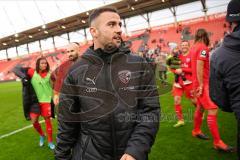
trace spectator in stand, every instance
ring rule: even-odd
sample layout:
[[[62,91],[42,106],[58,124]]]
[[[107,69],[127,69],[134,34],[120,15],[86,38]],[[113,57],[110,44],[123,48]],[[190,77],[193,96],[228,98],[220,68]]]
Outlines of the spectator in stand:
[[[156,58],[155,61],[159,74],[159,79],[162,84],[167,85],[167,67],[166,62],[167,58],[167,54],[163,52],[160,52]]]
[[[147,58],[148,56],[147,55],[149,52],[149,46],[146,44],[145,43],[143,49],[143,53]]]
[[[154,51],[155,54],[158,55],[160,54],[162,49],[160,44],[157,44],[157,45]]]

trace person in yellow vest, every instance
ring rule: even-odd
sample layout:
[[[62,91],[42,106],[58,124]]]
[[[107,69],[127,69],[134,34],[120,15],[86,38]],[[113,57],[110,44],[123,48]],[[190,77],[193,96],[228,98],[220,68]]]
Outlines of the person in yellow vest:
[[[46,137],[43,131],[39,122],[39,117],[42,116],[45,120],[46,128],[48,143],[48,147],[53,150],[55,147],[54,143],[53,145],[52,134],[52,128],[51,119],[50,119],[52,114],[51,105],[52,97],[53,93],[50,76],[51,75],[50,70],[50,66],[45,57],[41,57],[37,59],[36,63],[36,67],[35,69],[31,68],[24,68],[19,66],[15,68],[15,72],[14,73],[18,76],[22,78],[23,85],[27,83],[28,83],[32,86],[34,91],[34,95],[37,99],[37,103],[34,103],[34,105],[30,105],[28,115],[29,116],[35,130],[39,133],[40,137],[39,145],[41,148],[44,144],[45,138]],[[31,95],[25,95],[23,92],[23,96],[33,96]],[[22,76],[20,75],[25,75],[26,76]]]

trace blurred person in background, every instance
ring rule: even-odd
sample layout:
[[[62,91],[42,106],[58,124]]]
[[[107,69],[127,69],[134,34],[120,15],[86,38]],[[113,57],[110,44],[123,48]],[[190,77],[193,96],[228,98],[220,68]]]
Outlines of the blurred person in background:
[[[155,61],[157,68],[157,69],[159,73],[159,79],[162,84],[167,85],[167,71],[168,69],[166,63],[167,58],[167,54],[163,52],[159,52],[155,60]]]
[[[59,96],[63,82],[65,78],[70,67],[77,61],[80,54],[80,50],[79,45],[77,42],[72,42],[74,43],[71,43],[67,46],[66,51],[68,59],[64,62],[57,68],[56,67],[55,71],[51,73],[53,74],[51,76],[54,80],[54,95],[53,100],[55,105],[58,105],[59,103]]]

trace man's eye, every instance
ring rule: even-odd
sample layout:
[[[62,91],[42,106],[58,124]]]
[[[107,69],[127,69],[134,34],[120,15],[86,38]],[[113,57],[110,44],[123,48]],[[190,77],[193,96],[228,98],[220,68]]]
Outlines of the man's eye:
[[[66,53],[74,52],[74,50],[70,50],[65,52],[68,52]]]
[[[109,26],[112,27],[115,25],[112,23],[110,23]]]

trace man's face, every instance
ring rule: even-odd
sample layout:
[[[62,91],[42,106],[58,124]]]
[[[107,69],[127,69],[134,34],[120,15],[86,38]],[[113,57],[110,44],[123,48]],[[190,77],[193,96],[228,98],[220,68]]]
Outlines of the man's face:
[[[67,48],[67,52],[66,50],[68,58],[70,61],[75,61],[78,57],[79,52],[79,48],[77,44],[70,44]]]
[[[94,20],[90,28],[90,31],[94,39],[94,45],[97,45],[98,47],[103,49],[107,47],[105,46],[112,45],[118,48],[120,47],[122,39],[121,38],[122,31],[121,29],[121,25],[122,25],[120,17],[117,13],[111,12],[103,12]]]
[[[187,42],[182,42],[181,45],[182,52],[185,54],[189,52],[189,43]]]

